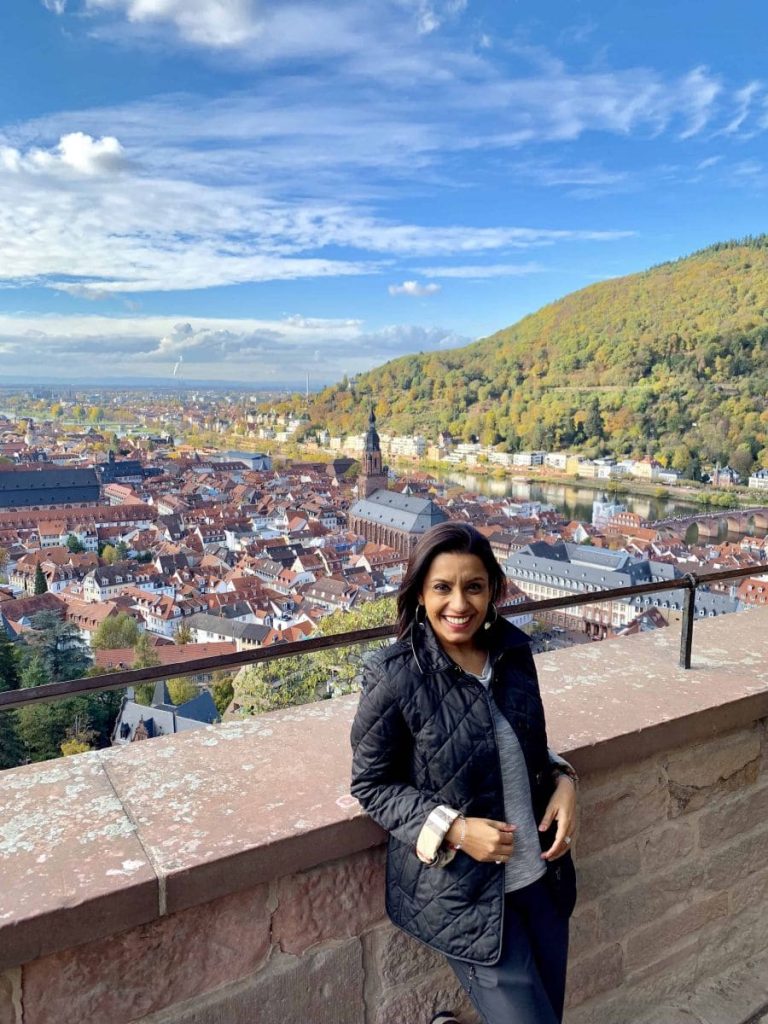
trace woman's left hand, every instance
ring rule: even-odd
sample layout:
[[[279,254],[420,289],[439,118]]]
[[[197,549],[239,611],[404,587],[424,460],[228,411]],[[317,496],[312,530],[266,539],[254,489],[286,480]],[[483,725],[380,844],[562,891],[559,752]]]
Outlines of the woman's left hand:
[[[575,825],[576,795],[576,785],[568,775],[561,775],[539,826],[541,832],[547,831],[553,822],[557,821],[557,829],[555,839],[551,847],[547,850],[542,852],[541,857],[548,861],[556,860],[567,852],[570,846],[570,841]]]

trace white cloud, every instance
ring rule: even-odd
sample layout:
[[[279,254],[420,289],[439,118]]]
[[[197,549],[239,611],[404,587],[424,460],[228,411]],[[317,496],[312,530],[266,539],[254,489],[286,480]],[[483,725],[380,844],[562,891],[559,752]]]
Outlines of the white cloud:
[[[0,169],[16,173],[45,174],[55,174],[65,170],[87,175],[102,175],[121,171],[126,165],[123,148],[116,138],[107,135],[97,140],[82,132],[74,132],[62,136],[54,149],[31,148],[25,153],[11,146],[0,146]]]
[[[763,90],[763,84],[758,81],[753,81],[735,93],[734,100],[736,111],[733,117],[722,130],[723,135],[733,135],[738,133],[749,116],[753,101]]]
[[[258,5],[250,0],[85,0],[85,9],[92,12],[115,12],[125,17],[130,24],[169,23],[175,27],[182,39],[194,44],[219,48],[241,47],[254,42],[263,32],[263,21],[258,9]]]
[[[414,280],[408,280],[399,285],[392,284],[388,286],[388,291],[391,296],[402,295],[413,297],[422,297],[434,294],[441,290],[441,286],[433,283],[422,284]]]
[[[41,374],[64,379],[118,379],[140,375],[150,379],[180,377],[186,380],[216,380],[301,381],[307,365],[313,363],[315,379],[332,382],[346,373],[362,372],[398,355],[416,351],[448,348],[466,344],[470,339],[443,328],[398,324],[372,330],[361,320],[317,318],[294,315],[272,320],[143,316],[111,317],[104,316],[0,315],[0,347],[5,353],[4,372],[7,376]]]
[[[45,8],[58,15],[63,14],[66,8],[67,0],[42,0],[43,5]]]
[[[499,226],[478,228],[470,225],[427,227],[376,217],[354,206],[310,200],[287,202],[261,195],[259,190],[242,184],[206,183],[149,173],[138,159],[131,161],[115,136],[95,140],[84,133],[68,133],[52,150],[6,147],[0,151],[0,281],[25,283],[30,280],[82,297],[129,292],[180,290],[261,281],[380,273],[393,258],[404,256],[436,257],[527,248],[574,240],[608,241],[627,235],[623,232]],[[325,255],[339,249],[357,251],[356,259]],[[403,294],[419,294],[416,284],[404,287]],[[439,287],[426,285],[420,294],[429,294]]]

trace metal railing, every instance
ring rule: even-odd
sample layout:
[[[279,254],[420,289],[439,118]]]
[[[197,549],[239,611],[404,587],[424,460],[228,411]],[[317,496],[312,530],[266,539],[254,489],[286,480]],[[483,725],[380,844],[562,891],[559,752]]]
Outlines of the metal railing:
[[[171,676],[178,677],[216,670],[234,669],[253,664],[340,647],[352,646],[372,640],[393,637],[397,628],[392,624],[289,643],[278,643],[267,647],[169,664],[122,671],[0,692],[0,711],[45,702],[129,687],[137,684],[161,681]],[[499,610],[501,614],[510,616],[539,611],[549,611],[673,590],[684,590],[679,665],[686,669],[690,669],[695,615],[695,595],[699,586],[768,573],[768,564],[761,565],[697,574],[689,573],[677,579],[610,589],[576,593],[569,596],[502,606]]]

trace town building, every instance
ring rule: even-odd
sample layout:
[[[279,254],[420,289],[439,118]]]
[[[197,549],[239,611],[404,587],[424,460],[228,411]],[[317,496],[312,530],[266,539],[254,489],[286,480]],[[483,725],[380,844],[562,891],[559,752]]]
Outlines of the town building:
[[[0,509],[11,509],[58,505],[80,506],[99,501],[99,482],[94,469],[74,469],[57,467],[31,469],[3,468],[0,472]]]
[[[763,490],[768,490],[768,469],[760,469],[748,477],[748,487],[752,489]]]

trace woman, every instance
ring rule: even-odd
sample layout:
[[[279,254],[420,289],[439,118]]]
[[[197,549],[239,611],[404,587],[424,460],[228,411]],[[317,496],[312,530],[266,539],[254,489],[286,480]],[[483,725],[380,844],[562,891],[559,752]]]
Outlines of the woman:
[[[398,642],[375,654],[365,666],[362,696],[352,731],[353,760],[352,791],[364,808],[389,834],[386,883],[386,909],[394,924],[445,955],[486,1024],[556,1024],[562,1020],[569,918],[575,901],[575,878],[569,850],[576,806],[575,774],[568,764],[549,751],[536,673],[526,635],[497,615],[496,605],[503,597],[506,579],[485,537],[466,523],[446,522],[431,529],[420,540],[412,554],[398,598]],[[446,1010],[432,1019],[434,1024],[456,1020]]]

